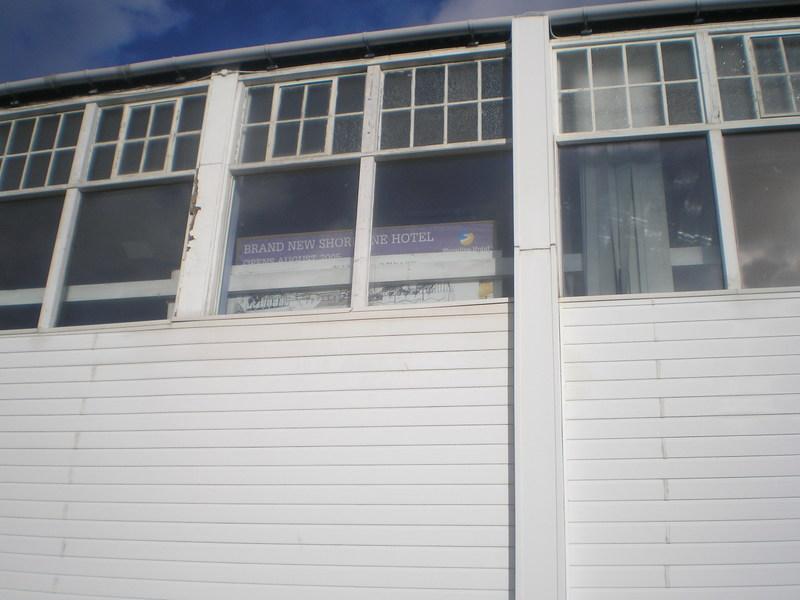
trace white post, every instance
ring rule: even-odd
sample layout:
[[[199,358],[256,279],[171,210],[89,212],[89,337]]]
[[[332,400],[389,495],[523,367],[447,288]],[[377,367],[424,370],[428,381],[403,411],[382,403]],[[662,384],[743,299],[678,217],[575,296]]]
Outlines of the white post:
[[[558,600],[566,597],[560,370],[558,292],[559,269],[557,247],[554,153],[552,124],[555,120],[550,102],[551,76],[548,19],[541,16],[515,18],[512,25],[515,269],[514,332],[515,584],[516,600]]]
[[[218,302],[218,289],[227,235],[227,221],[225,209],[229,204],[228,199],[232,182],[227,172],[232,142],[238,138],[237,123],[239,93],[238,72],[225,70],[213,74],[209,83],[192,207],[176,297],[174,319],[189,319],[213,313]]]

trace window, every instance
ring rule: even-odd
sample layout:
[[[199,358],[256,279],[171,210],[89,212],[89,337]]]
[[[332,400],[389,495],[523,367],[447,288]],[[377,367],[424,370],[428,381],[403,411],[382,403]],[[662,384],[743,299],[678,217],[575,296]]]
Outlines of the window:
[[[567,133],[698,123],[703,121],[700,86],[693,40],[671,40],[667,41],[598,46],[557,52],[558,82],[562,132]]]
[[[36,188],[45,186],[65,184],[69,177],[83,114],[81,110],[56,114],[49,114],[36,117],[22,118],[12,121],[0,122],[0,191],[7,191]]]
[[[671,138],[624,142],[587,144],[560,148],[561,178],[561,208],[564,291],[569,296],[720,289],[723,283],[716,211],[706,141],[702,138]]]
[[[381,126],[381,150],[511,138],[510,61],[500,58],[388,71],[384,75]]]
[[[360,151],[364,104],[365,75],[359,74],[315,82],[254,86],[249,89],[239,160],[243,163],[262,162],[269,158],[287,158],[319,154],[340,154]]]
[[[145,104],[110,107],[101,110],[88,176],[88,180],[103,180],[118,176],[169,171],[178,172],[195,168],[205,105],[205,95],[196,95],[177,99]]]
[[[795,115],[800,113],[800,35],[721,36],[713,38],[718,81],[724,120],[751,119],[761,117]]]

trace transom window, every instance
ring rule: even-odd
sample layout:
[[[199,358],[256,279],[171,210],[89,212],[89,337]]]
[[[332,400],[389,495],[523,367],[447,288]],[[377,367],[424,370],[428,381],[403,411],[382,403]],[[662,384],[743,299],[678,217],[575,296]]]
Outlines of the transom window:
[[[692,40],[672,40],[668,41],[609,45],[558,52],[558,66],[561,131],[565,133],[696,123],[703,122],[703,114],[695,48]]]
[[[0,191],[36,188],[51,185],[65,184],[69,177],[83,114],[82,110],[78,111],[44,115],[37,117],[23,118],[0,123]]]
[[[195,168],[206,99],[203,94],[174,100],[135,105],[118,106],[103,109],[100,114],[88,176],[88,180],[102,180],[117,176],[168,171],[182,171]]]
[[[511,138],[510,61],[501,58],[388,71],[384,75],[380,149],[390,149]]]
[[[239,159],[242,163],[262,162],[269,158],[283,158],[319,154],[340,154],[360,151],[364,104],[365,75],[359,74],[350,76],[342,76],[328,80],[280,85],[267,85],[251,87],[249,91]]]
[[[776,36],[722,36],[713,38],[718,81],[724,120],[737,120],[764,117],[792,115],[800,113],[800,34]]]

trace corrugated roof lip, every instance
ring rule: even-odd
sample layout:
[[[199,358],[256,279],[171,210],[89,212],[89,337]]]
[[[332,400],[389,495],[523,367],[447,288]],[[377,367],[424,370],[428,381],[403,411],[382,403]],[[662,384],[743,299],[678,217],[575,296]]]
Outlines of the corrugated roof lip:
[[[221,67],[256,61],[273,61],[281,58],[346,51],[363,48],[367,54],[380,47],[448,37],[463,37],[510,32],[513,16],[454,22],[438,23],[421,26],[374,31],[208,52],[158,59],[117,66],[83,70],[0,83],[0,97],[12,97],[42,90],[84,85],[92,87],[98,84],[116,81],[128,81],[134,78],[195,69]],[[637,2],[610,4],[564,9],[540,13],[524,13],[528,15],[546,15],[554,26],[639,18],[753,8],[766,8],[799,4],[797,0],[649,0]]]

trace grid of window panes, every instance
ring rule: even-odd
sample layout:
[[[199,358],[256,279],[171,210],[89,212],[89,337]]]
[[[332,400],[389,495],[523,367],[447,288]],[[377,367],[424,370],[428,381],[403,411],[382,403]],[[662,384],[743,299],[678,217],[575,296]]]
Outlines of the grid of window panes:
[[[511,138],[511,93],[510,60],[499,58],[388,71],[384,73],[381,125],[381,150]]]
[[[704,121],[695,48],[692,40],[670,40],[666,41],[608,45],[560,51],[557,56],[559,94],[562,132],[567,133],[698,123]]]
[[[254,86],[249,91],[239,158],[241,163],[262,162],[269,158],[283,158],[319,154],[340,154],[360,151],[364,104],[365,75],[358,74],[338,77],[330,80],[291,84]]]
[[[51,185],[66,184],[69,177],[83,114],[82,111],[69,112],[17,119],[12,121],[0,122],[0,191],[36,188]]]
[[[714,38],[715,60],[724,120],[736,120],[796,114],[800,113],[800,34],[777,36],[722,36]]]
[[[103,180],[115,176],[195,169],[206,99],[205,95],[193,95],[174,100],[162,101],[144,104],[109,107],[101,110],[88,175],[88,180]]]

